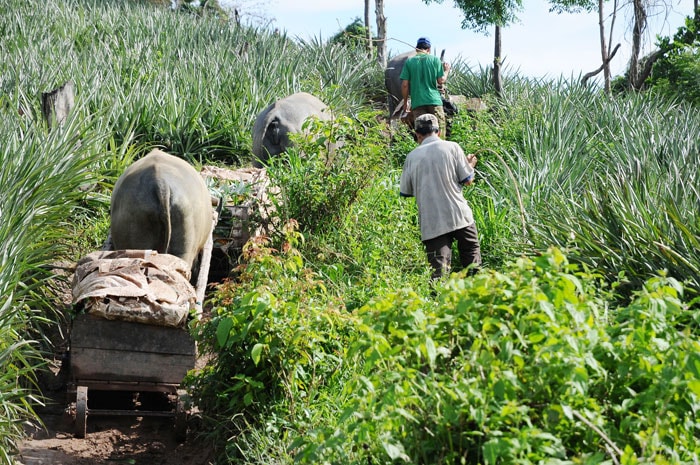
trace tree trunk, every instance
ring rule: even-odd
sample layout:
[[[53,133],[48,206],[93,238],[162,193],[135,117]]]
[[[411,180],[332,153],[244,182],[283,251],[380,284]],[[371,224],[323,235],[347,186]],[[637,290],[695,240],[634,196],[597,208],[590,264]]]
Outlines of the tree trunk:
[[[632,89],[639,90],[643,84],[643,80],[640,81],[640,68],[639,57],[641,50],[642,36],[647,24],[647,15],[642,0],[633,0],[634,15],[633,34],[633,40],[628,72],[628,86]]]
[[[605,38],[604,11],[604,0],[599,0],[598,4],[599,22],[600,45],[601,49],[601,57],[603,65],[604,79],[604,89],[606,94],[610,94],[611,90],[611,78],[610,65]]]
[[[493,74],[493,83],[496,96],[500,98],[502,94],[501,60],[501,52],[502,48],[501,39],[501,26],[495,26],[494,43],[494,51]]]
[[[377,30],[377,61],[381,68],[381,69],[385,69],[387,65],[386,36],[387,31],[386,28],[386,18],[384,15],[384,0],[375,0],[375,11]]]
[[[72,81],[67,81],[65,84],[49,92],[42,93],[42,103],[41,107],[44,118],[47,123],[49,129],[62,126],[74,105],[74,93]]]
[[[371,59],[373,49],[371,29],[370,16],[370,6],[371,0],[364,0],[364,18],[365,32],[366,46],[368,51],[368,55]]]

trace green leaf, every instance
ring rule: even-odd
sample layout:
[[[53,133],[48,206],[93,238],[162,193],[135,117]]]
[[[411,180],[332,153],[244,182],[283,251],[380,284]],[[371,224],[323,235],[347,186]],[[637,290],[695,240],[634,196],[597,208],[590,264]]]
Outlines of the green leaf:
[[[695,395],[700,396],[700,380],[693,380],[687,383],[689,388]]]
[[[267,346],[264,344],[258,343],[253,346],[251,353],[251,356],[256,367],[259,363],[261,358],[262,350]]]
[[[499,457],[502,457],[507,450],[507,444],[502,439],[495,438],[486,442],[483,446],[482,451],[483,449],[484,460],[486,464],[494,464],[498,462]]]
[[[401,459],[407,462],[409,461],[409,457],[407,456],[401,443],[393,443],[383,442],[382,444],[384,449],[389,457],[393,460]]]
[[[426,340],[425,345],[426,354],[431,368],[435,369],[435,362],[437,354],[436,346],[432,338],[428,337]]]
[[[230,332],[233,327],[233,322],[232,318],[228,317],[219,321],[216,332],[217,341],[219,348],[225,348],[230,334]]]

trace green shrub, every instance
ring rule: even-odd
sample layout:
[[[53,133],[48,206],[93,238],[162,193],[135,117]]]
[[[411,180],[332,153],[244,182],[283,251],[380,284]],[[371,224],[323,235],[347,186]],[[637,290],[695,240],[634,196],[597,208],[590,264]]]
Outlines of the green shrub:
[[[627,308],[611,309],[608,304],[614,289],[607,288],[599,275],[571,266],[559,251],[553,250],[534,259],[519,259],[501,272],[483,272],[471,278],[456,277],[447,283],[434,302],[405,290],[367,305],[356,313],[361,320],[346,359],[362,367],[345,385],[346,400],[336,424],[298,438],[300,463],[489,463],[636,463],[647,460],[659,463],[689,463],[698,459],[695,412],[700,405],[697,390],[700,380],[695,362],[700,353],[697,337],[678,324],[694,318],[680,298],[682,287],[672,279],[653,278]]]
[[[204,411],[206,426],[220,445],[227,442],[224,453],[231,459],[241,454],[252,453],[257,446],[251,444],[251,450],[240,451],[254,428],[274,428],[276,432],[268,431],[278,444],[288,442],[288,434],[280,431],[289,428],[302,429],[315,422],[315,410],[336,410],[325,392],[342,386],[345,369],[344,354],[353,316],[345,312],[342,301],[328,292],[322,280],[305,265],[297,247],[302,239],[293,221],[284,228],[284,240],[280,250],[273,249],[263,238],[248,242],[244,249],[245,264],[240,267],[238,280],[223,284],[217,291],[212,318],[194,329],[201,353],[212,355],[214,361],[191,381],[197,405]],[[264,419],[273,416],[277,420],[265,426]]]
[[[690,103],[696,106],[700,103],[700,61],[697,53],[700,42],[699,30],[700,20],[695,18],[687,17],[684,25],[679,28],[672,38],[666,37],[658,37],[658,46],[662,54],[654,63],[651,74],[646,83],[651,91],[679,100]]]
[[[279,193],[274,201],[277,213],[284,219],[293,219],[298,222],[302,231],[309,234],[319,234],[336,228],[343,220],[363,189],[372,182],[380,166],[385,162],[384,143],[378,129],[368,122],[374,120],[375,114],[365,114],[355,120],[337,115],[332,122],[324,122],[317,119],[309,119],[304,125],[305,134],[296,134],[291,137],[296,146],[269,161],[268,172],[272,183]]]

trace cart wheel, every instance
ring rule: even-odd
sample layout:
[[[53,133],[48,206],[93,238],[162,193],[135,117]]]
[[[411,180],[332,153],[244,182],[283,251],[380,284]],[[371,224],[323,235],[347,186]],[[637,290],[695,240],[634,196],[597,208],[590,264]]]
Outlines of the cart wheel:
[[[176,403],[174,424],[175,438],[177,442],[185,442],[187,433],[187,413],[186,409],[189,398],[186,392],[178,389]]]
[[[77,386],[76,404],[75,435],[79,438],[85,438],[87,425],[87,416],[88,412],[87,407],[87,394],[88,388],[85,386]]]

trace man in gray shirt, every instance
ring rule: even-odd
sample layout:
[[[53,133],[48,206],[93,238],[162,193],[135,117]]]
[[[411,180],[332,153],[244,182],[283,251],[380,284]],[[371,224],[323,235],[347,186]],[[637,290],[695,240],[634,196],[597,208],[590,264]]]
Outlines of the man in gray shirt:
[[[452,244],[456,239],[461,265],[466,268],[472,265],[469,273],[475,273],[481,264],[480,244],[472,211],[462,192],[462,187],[473,182],[477,158],[472,153],[466,157],[461,147],[457,143],[443,140],[438,137],[439,130],[437,118],[431,114],[425,114],[416,118],[414,126],[419,146],[409,153],[405,162],[400,183],[400,195],[404,197],[415,197],[417,202],[421,239],[424,244],[429,263],[434,269],[432,280],[438,279],[451,269]]]

